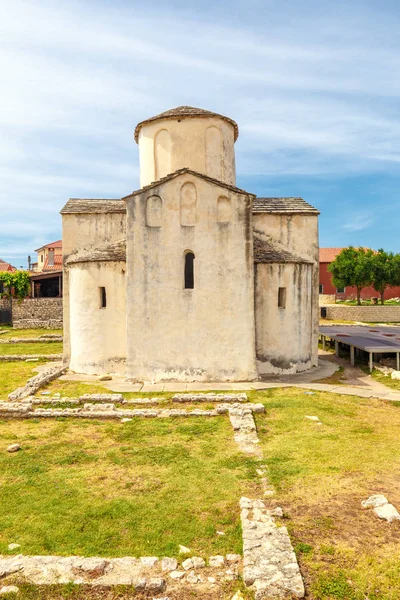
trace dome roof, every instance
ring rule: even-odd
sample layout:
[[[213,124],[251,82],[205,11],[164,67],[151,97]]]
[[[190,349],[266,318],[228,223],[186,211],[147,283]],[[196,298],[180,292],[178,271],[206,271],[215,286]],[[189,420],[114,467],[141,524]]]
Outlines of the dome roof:
[[[135,141],[138,142],[139,133],[142,126],[148,123],[159,120],[168,119],[193,118],[203,118],[218,117],[230,123],[234,128],[235,141],[237,140],[239,133],[238,126],[236,122],[228,117],[221,115],[217,113],[199,108],[188,106],[179,106],[144,120],[137,124],[134,134]]]

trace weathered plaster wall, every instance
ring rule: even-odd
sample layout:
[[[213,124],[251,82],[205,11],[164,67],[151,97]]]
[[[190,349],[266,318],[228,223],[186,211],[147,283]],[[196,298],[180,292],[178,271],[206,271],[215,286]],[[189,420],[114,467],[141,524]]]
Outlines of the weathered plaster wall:
[[[17,299],[13,299],[12,304],[12,313],[13,327],[16,329],[31,328],[45,328],[50,329],[63,327],[63,309],[62,298],[28,298],[21,301]]]
[[[312,313],[311,309],[312,291],[312,265],[304,264],[269,264],[257,263],[255,271],[256,342],[256,349],[258,369],[260,374],[277,373],[293,373],[308,369],[313,365],[313,360],[311,348],[312,332]],[[278,306],[278,288],[286,288],[286,300],[284,309]]]
[[[253,215],[254,231],[262,233],[272,237],[276,240],[281,243],[286,250],[304,259],[310,260],[313,264],[312,273],[311,296],[309,302],[309,309],[312,315],[311,326],[312,332],[311,341],[312,351],[311,366],[316,366],[318,363],[318,340],[319,318],[319,251],[318,228],[318,215],[296,214],[281,214],[259,213]]]
[[[63,232],[62,231],[64,261],[72,254],[78,250],[80,250],[99,247],[109,242],[117,241],[121,239],[125,236],[126,226],[126,213],[96,213],[94,214],[63,214],[62,222]],[[63,282],[64,337],[64,362],[68,364],[71,356],[70,343],[70,322],[69,305],[70,301],[69,280],[69,269],[64,269]]]
[[[70,369],[77,372],[97,374],[107,372],[125,374],[126,344],[126,292],[125,263],[121,262],[81,263],[69,266],[70,314],[70,320],[72,324],[70,335],[71,356]],[[100,296],[100,287],[106,287],[106,307],[101,309]]]
[[[141,188],[181,168],[188,168],[230,184],[235,184],[236,177],[235,170],[234,135],[234,127],[229,122],[217,117],[209,118],[191,118],[173,119],[151,122],[143,125],[139,134],[140,180]]]
[[[127,257],[128,279],[127,304],[128,331],[127,354],[127,376],[140,380],[227,381],[256,379],[255,346],[253,262],[251,196],[237,194],[210,183],[199,177],[184,174],[157,187],[127,199]],[[194,289],[184,289],[184,256],[186,251],[194,251]],[[161,213],[157,207],[157,226],[146,225],[146,206],[148,196],[153,204],[155,196],[161,199]],[[223,196],[223,210],[218,211],[218,199]],[[227,198],[231,206],[227,211]]]

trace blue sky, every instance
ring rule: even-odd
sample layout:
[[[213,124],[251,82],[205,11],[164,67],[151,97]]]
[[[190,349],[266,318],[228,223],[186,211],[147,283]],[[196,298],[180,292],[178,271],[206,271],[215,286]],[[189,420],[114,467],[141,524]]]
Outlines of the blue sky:
[[[236,119],[241,133],[237,145],[237,185],[262,196],[299,195],[320,209],[320,245],[329,246],[361,245],[400,251],[400,9],[397,0],[336,1],[328,0],[238,0],[217,2],[106,0],[0,0],[0,257],[18,266],[26,264],[26,257],[41,245],[61,237],[60,209],[69,197],[120,197],[139,187],[137,147],[132,138],[136,122],[177,105],[188,104],[220,112]]]

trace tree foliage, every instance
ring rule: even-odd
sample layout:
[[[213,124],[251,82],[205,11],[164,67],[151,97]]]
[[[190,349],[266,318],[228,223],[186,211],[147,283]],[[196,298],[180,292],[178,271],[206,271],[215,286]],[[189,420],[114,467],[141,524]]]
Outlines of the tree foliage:
[[[329,266],[328,269],[332,274],[332,278],[333,282],[336,287],[356,287],[357,291],[357,303],[361,305],[361,290],[365,287],[372,286],[381,295],[381,303],[384,304],[384,294],[387,287],[392,286],[400,285],[400,254],[395,254],[380,249],[376,252],[370,249],[349,247],[344,249]]]
[[[0,282],[3,282],[4,286],[7,291],[2,293],[4,295],[10,295],[17,298],[22,299],[28,296],[30,288],[30,283],[29,274],[24,271],[15,271],[11,272],[0,272]]]
[[[394,285],[395,278],[394,275],[394,270],[395,266],[393,253],[384,251],[383,249],[379,249],[374,255],[372,265],[372,284],[375,290],[380,293],[381,299],[381,304],[384,304],[384,294],[388,285]]]
[[[373,251],[369,249],[359,248],[350,247],[343,249],[333,262],[329,265],[328,269],[332,274],[333,283],[337,287],[356,287],[357,291],[357,303],[361,305],[361,290],[365,287],[372,285],[372,273]]]

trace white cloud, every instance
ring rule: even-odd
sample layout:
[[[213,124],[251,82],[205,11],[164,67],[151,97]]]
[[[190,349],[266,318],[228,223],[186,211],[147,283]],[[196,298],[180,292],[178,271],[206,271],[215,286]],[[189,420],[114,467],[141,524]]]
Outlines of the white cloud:
[[[1,233],[4,237],[21,218],[21,209],[32,228],[22,226],[27,248],[34,243],[34,228],[44,241],[59,228],[59,210],[69,196],[113,196],[126,194],[138,185],[138,155],[132,136],[136,121],[179,104],[193,104],[228,114],[238,121],[241,133],[237,146],[237,165],[240,176],[337,176],[394,172],[399,161],[400,133],[399,107],[400,85],[398,23],[397,14],[357,1],[351,3],[307,0],[300,5],[293,0],[282,3],[277,0],[205,4],[193,10],[189,4],[175,0],[145,4],[135,1],[112,3],[95,1],[0,0],[0,66],[0,201],[3,221]],[[344,231],[361,231],[369,226],[370,216],[355,215]],[[47,216],[33,222],[34,213]],[[0,241],[0,257],[6,248]]]
[[[361,231],[367,229],[374,224],[375,220],[374,216],[367,212],[357,212],[359,213],[347,214],[345,216],[346,222],[342,225],[343,230],[350,232],[354,232]]]

